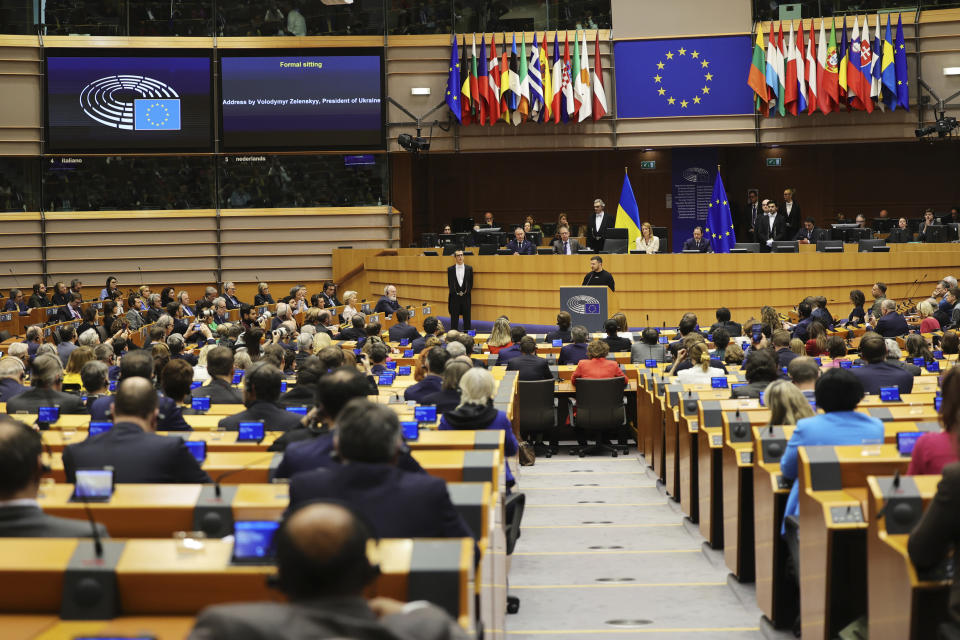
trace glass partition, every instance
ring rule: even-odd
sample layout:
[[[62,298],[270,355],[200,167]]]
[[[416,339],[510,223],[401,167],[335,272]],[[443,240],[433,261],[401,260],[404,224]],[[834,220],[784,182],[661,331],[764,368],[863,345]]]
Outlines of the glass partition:
[[[37,211],[39,207],[39,188],[40,158],[22,157],[2,157],[0,161],[0,211]]]
[[[808,19],[824,16],[858,15],[904,11],[915,11],[919,6],[926,10],[960,5],[960,0],[797,0],[793,2],[778,2],[774,0],[754,0],[754,19],[762,21],[788,19]],[[800,9],[798,16],[794,8]]]

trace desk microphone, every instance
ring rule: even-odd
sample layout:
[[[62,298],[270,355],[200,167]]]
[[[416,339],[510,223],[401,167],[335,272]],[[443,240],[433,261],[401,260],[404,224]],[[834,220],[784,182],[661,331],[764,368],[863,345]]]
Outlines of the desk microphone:
[[[91,527],[91,531],[94,544],[94,550],[97,559],[102,559],[103,555],[103,546],[101,538],[87,498],[87,497],[81,494],[80,498],[83,504],[86,515]]]
[[[650,326],[649,315],[649,313],[647,313],[646,316],[646,323],[648,327]]]
[[[264,462],[272,460],[276,454],[272,453],[267,457],[261,458],[235,469],[233,469],[223,472],[214,479],[214,489],[215,497],[219,499],[221,496],[221,481],[226,478],[254,467]]]
[[[17,286],[17,288],[20,288],[19,282],[17,277],[13,268],[12,267],[8,269],[15,282]]]
[[[892,489],[899,489],[901,481],[900,473],[899,469],[897,469],[892,480]],[[878,512],[876,518],[878,520],[884,516],[887,509],[890,503],[890,500],[887,500],[884,504],[882,508]]]

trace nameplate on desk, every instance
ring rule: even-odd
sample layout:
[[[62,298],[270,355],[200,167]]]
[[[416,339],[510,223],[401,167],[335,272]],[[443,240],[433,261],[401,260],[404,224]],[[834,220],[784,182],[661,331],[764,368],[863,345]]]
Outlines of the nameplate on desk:
[[[860,505],[849,505],[845,506],[830,506],[831,522],[835,524],[854,524],[863,523],[864,521]]]
[[[58,312],[58,308],[56,307],[49,307],[45,310],[48,318],[57,314]]]
[[[753,460],[753,451],[742,451],[740,455],[741,462],[745,464],[752,464]]]
[[[7,322],[11,321],[13,317],[11,313],[2,313],[4,314],[0,314],[0,322]]]
[[[712,437],[711,435],[711,440],[712,446],[718,447],[722,445],[723,440],[721,435],[713,435]]]

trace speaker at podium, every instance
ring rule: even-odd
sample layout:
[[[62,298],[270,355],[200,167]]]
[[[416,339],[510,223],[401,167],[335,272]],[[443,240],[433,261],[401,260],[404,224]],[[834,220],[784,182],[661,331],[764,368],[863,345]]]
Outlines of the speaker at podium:
[[[560,310],[570,312],[572,325],[583,325],[591,332],[603,332],[604,322],[610,317],[609,308],[616,308],[616,294],[605,286],[574,286],[574,287],[560,287]]]

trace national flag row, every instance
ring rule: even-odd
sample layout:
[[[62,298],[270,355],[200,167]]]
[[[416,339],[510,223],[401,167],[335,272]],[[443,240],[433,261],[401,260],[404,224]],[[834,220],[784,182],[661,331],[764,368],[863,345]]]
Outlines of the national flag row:
[[[608,112],[598,37],[595,41],[594,66],[592,76],[585,32],[577,31],[574,35],[572,59],[570,50],[569,33],[565,32],[562,57],[558,35],[554,34],[552,61],[549,52],[546,32],[540,41],[535,32],[529,56],[527,50],[526,34],[520,33],[520,52],[515,32],[508,52],[506,33],[503,38],[504,52],[499,56],[494,37],[487,56],[486,34],[482,34],[478,55],[475,33],[469,48],[464,34],[460,45],[454,33],[445,100],[455,118],[463,125],[493,125],[500,121],[517,126],[523,122],[582,122],[589,119],[598,120]]]
[[[891,35],[891,17],[887,15],[885,34],[881,35],[881,19],[878,13],[873,39],[866,15],[861,28],[858,16],[853,17],[852,33],[848,39],[847,19],[844,15],[840,28],[841,38],[838,46],[835,19],[830,19],[830,31],[827,37],[825,26],[826,19],[821,19],[818,41],[814,42],[814,23],[812,19],[805,35],[803,19],[800,23],[799,34],[795,40],[793,22],[789,20],[788,37],[784,39],[784,27],[781,20],[775,31],[772,21],[765,43],[762,24],[758,24],[748,82],[755,95],[755,109],[766,116],[821,112],[825,114],[843,109],[873,112],[874,108],[895,110],[898,106],[909,111],[909,86],[902,20],[898,15],[895,40]]]

